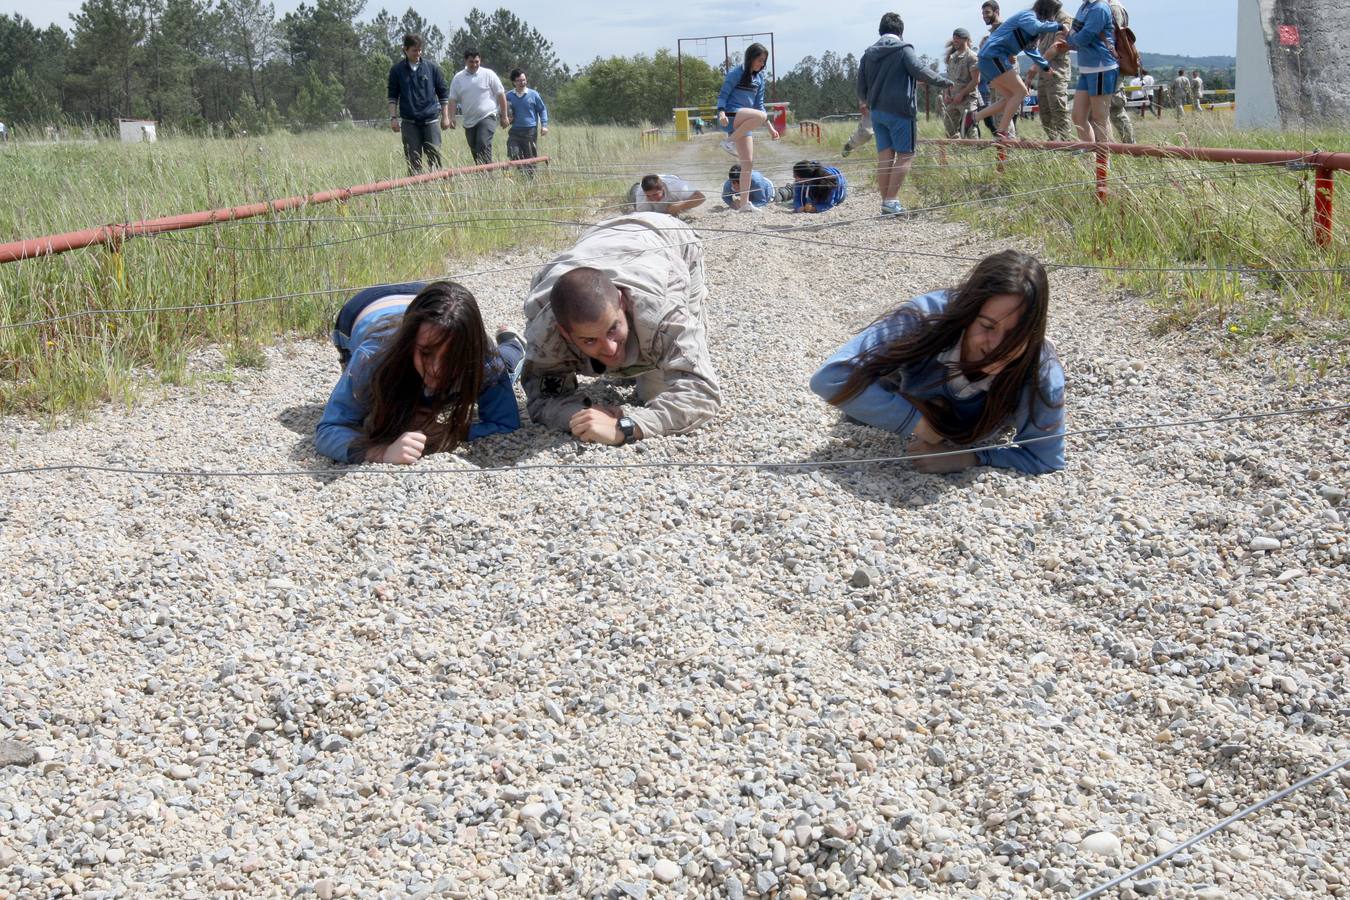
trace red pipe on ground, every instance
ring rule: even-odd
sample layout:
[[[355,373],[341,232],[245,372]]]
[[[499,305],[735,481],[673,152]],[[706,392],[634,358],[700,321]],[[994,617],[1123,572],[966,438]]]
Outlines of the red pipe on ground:
[[[0,244],[0,264],[66,252],[99,244],[119,245],[128,238],[187,229],[248,218],[307,205],[334,201],[457,176],[549,162],[549,157],[528,158],[432,172],[417,175],[252,204],[177,215],[129,223],[114,224]]]

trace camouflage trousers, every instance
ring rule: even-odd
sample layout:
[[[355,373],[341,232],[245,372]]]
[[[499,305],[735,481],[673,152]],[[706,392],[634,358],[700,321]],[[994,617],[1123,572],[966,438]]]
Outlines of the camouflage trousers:
[[[1039,77],[1037,84],[1038,115],[1048,140],[1057,141],[1068,141],[1077,140],[1071,117],[1070,110],[1069,79],[1067,75],[1052,72]]]
[[[1110,99],[1110,122],[1116,138],[1120,143],[1131,144],[1135,143],[1134,127],[1123,91],[1118,91]]]
[[[964,117],[967,111],[972,112],[979,108],[979,97],[977,93],[966,100],[951,104],[945,104],[943,108],[943,121],[946,135],[949,139],[958,137],[968,139],[979,138],[978,123],[973,124],[964,134],[960,133]]]

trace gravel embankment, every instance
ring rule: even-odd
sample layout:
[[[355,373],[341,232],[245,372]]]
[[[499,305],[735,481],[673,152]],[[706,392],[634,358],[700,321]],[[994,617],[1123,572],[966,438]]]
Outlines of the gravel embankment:
[[[926,477],[900,464],[806,472],[695,470],[473,474],[477,466],[678,460],[802,460],[895,454],[888,436],[845,424],[805,388],[819,360],[885,307],[959,277],[967,264],[927,256],[868,254],[858,244],[971,256],[994,246],[962,227],[926,221],[859,224],[813,234],[839,247],[708,233],[712,341],[726,396],[723,416],[695,435],[601,450],[529,427],[401,474],[199,479],[73,474],[5,477],[0,495],[0,742],[0,843],[0,896],[441,896],[1073,896],[1350,752],[1348,420],[1326,416],[1072,440],[1067,472],[1034,479],[995,469]],[[1149,308],[1086,274],[1055,273],[1052,330],[1068,373],[1071,428],[1345,401],[1350,379],[1313,374],[1321,351],[1231,347],[1202,331],[1156,337]],[[278,344],[264,369],[174,390],[136,410],[108,409],[65,429],[1,420],[7,464],[85,463],[254,470],[319,466],[308,437],[336,373],[335,353],[320,341]],[[1350,895],[1350,773],[1343,772],[1149,872],[1121,896],[1289,898]],[[492,322],[517,323],[528,271],[470,282]],[[772,228],[803,224],[777,209],[752,218],[711,203],[696,219],[703,227]],[[872,214],[874,199],[860,192],[816,223]],[[494,263],[544,259],[532,249]]]

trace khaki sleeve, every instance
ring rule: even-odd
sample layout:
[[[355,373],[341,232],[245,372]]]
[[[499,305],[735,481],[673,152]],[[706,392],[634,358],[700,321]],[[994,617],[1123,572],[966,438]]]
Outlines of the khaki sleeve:
[[[527,355],[523,366],[520,383],[526,397],[528,414],[533,422],[555,429],[570,431],[570,418],[584,407],[577,392],[578,387],[576,359],[568,350],[562,337],[554,331],[539,335],[527,334]]]
[[[709,357],[705,329],[683,306],[662,320],[653,338],[652,345],[664,383],[661,392],[647,400],[646,405],[627,408],[626,412],[641,429],[644,437],[679,434],[693,430],[715,417],[721,406],[720,387]]]

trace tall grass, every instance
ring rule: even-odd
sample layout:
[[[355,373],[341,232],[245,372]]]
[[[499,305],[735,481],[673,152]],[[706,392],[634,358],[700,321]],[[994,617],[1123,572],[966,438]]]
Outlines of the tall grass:
[[[326,334],[348,288],[447,274],[468,259],[529,243],[561,243],[573,229],[528,219],[588,219],[629,185],[624,175],[596,176],[587,167],[636,157],[640,143],[637,129],[560,127],[541,141],[540,151],[555,160],[530,178],[519,172],[465,176],[239,222],[130,240],[116,253],[100,247],[0,266],[0,325],[106,310],[144,309],[133,313],[73,317],[53,324],[0,329],[0,411],[56,413],[82,410],[105,400],[131,401],[148,370],[170,383],[184,378],[191,352],[207,345],[222,345],[235,365],[260,364],[260,344],[283,332]],[[170,139],[148,146],[110,142],[0,145],[7,197],[0,207],[0,241],[301,194],[406,175],[396,134],[346,128],[333,132],[225,140]],[[444,137],[448,167],[473,164],[459,131]],[[250,303],[255,299],[315,291],[335,292]],[[223,304],[212,309],[171,310],[200,304]]]
[[[995,150],[949,151],[944,168],[933,145],[920,145],[916,167],[901,198],[909,208],[940,208],[940,214],[1007,236],[1022,236],[1043,245],[1047,259],[1070,263],[1139,269],[1253,268],[1258,274],[1146,271],[1104,273],[1109,281],[1153,299],[1161,310],[1163,327],[1180,327],[1203,321],[1236,333],[1295,336],[1308,331],[1344,333],[1350,314],[1346,274],[1321,272],[1286,273],[1279,270],[1350,267],[1350,207],[1345,199],[1350,173],[1339,174],[1341,199],[1334,212],[1334,238],[1330,247],[1318,247],[1313,239],[1313,173],[1278,167],[1111,157],[1108,202],[1096,201],[1094,156],[1012,149],[1003,173],[997,172]],[[1350,135],[1343,131],[1305,132],[1238,131],[1230,110],[1189,114],[1179,123],[1170,110],[1161,119],[1135,120],[1138,143],[1304,150],[1350,150]],[[836,152],[853,129],[852,123],[830,123],[821,145],[793,131],[788,138],[822,154]],[[875,152],[866,148],[844,162],[854,184],[874,184]],[[1039,122],[1020,121],[1019,134],[1030,140],[1045,139]],[[943,137],[940,120],[920,120],[921,138]]]

